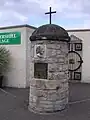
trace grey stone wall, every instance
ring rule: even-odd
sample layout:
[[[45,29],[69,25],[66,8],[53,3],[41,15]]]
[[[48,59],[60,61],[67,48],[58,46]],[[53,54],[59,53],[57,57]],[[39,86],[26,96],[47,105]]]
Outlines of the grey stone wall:
[[[30,87],[29,104],[29,110],[40,113],[53,112],[64,109],[68,103],[68,93],[69,95],[68,88],[68,54],[68,44],[67,42],[57,41],[51,41],[45,40],[43,41],[33,41],[31,47],[31,69],[30,73],[31,73]],[[34,78],[34,63],[37,62],[48,63],[48,79],[40,79]],[[38,44],[46,45],[46,56],[42,58],[34,57],[34,52],[35,54],[34,47],[37,43]]]

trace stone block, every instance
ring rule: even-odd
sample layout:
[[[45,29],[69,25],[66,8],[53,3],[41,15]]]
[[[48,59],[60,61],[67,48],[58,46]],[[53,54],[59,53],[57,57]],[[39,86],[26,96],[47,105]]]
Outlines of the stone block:
[[[52,105],[53,103],[53,102],[46,100],[40,100],[40,104],[44,105],[42,104],[47,105]]]
[[[68,71],[68,64],[65,64],[62,66],[63,70],[64,71]]]
[[[47,46],[49,44],[53,44],[62,45],[63,42],[61,41],[59,41],[47,40]]]
[[[63,53],[68,53],[68,46],[64,44],[63,43],[60,49]]]
[[[52,80],[53,81],[50,80],[45,83],[46,89],[53,90],[61,89],[63,86],[64,85],[60,82],[62,81]]]
[[[32,109],[33,108],[37,106],[36,103],[37,102],[31,102],[30,100],[29,105]]]
[[[58,91],[58,94],[61,100],[68,97],[68,91],[62,91],[64,92]]]
[[[34,110],[37,114],[37,112],[42,113],[44,112],[44,108],[43,108],[39,106],[35,108],[34,109]]]
[[[68,85],[68,81],[64,82],[63,83],[63,88],[68,88],[69,84]]]
[[[31,102],[36,103],[36,102],[38,98],[38,97],[31,94],[31,96],[29,100]]]
[[[56,57],[57,59],[61,58],[65,59],[65,55],[59,54],[57,54]]]
[[[54,101],[59,100],[60,99],[56,91],[49,91],[48,94],[47,100]]]
[[[38,40],[37,39],[36,44],[45,44],[45,41],[41,40],[40,41]]]
[[[39,100],[42,101],[47,101],[47,96],[43,96],[39,97]]]
[[[30,81],[30,85],[39,89],[45,89],[45,80],[41,79],[33,79]],[[47,80],[46,79],[46,81],[47,81]]]
[[[56,63],[51,63],[53,64],[48,64],[48,71],[51,72],[55,72],[62,71],[62,68],[63,70],[61,63],[60,65]]]
[[[62,81],[59,80],[57,81],[57,80],[52,80],[52,81],[51,80],[32,80],[30,81],[30,85],[31,87],[30,88],[33,88],[38,90],[57,89],[57,87],[62,88],[64,83]],[[64,80],[65,82],[66,80]],[[35,87],[35,88],[34,87]]]
[[[48,76],[49,80],[61,80],[67,78],[67,75],[63,72],[51,72],[51,74],[50,72]]]
[[[59,64],[65,64],[65,58],[58,58],[57,61]]]
[[[54,111],[54,109],[52,108],[45,108],[43,109],[45,113],[53,113]]]
[[[38,89],[34,87],[31,87],[30,89],[30,93],[33,95],[39,97],[37,98],[42,97],[46,98],[48,94],[48,90]]]
[[[30,55],[31,53],[31,58],[35,57],[34,56],[34,47],[33,49],[32,47],[31,51]]]
[[[60,45],[56,44],[52,44],[54,43],[50,44],[47,44],[47,49],[52,49],[59,50],[60,49]]]
[[[56,58],[59,54],[59,57],[65,57],[63,53],[62,55],[62,51],[59,49],[60,50],[56,50],[56,56],[57,54]]]
[[[41,104],[40,102],[39,107],[42,108],[46,109],[44,108],[49,109],[47,108],[52,109],[53,109],[53,104]]]
[[[48,57],[46,61],[49,63],[57,63],[57,59],[55,57],[51,58],[53,57],[49,57],[49,59]]]
[[[60,105],[62,106],[58,105],[55,105],[54,107],[54,111],[59,111],[60,109],[60,111],[64,109],[65,109],[66,105]]]

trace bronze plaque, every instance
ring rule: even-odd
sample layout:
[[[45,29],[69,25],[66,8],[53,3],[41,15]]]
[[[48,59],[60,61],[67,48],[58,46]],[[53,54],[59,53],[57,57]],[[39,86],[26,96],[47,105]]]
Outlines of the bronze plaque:
[[[48,64],[46,63],[35,63],[34,66],[34,77],[36,78],[43,79],[47,79],[48,69]]]

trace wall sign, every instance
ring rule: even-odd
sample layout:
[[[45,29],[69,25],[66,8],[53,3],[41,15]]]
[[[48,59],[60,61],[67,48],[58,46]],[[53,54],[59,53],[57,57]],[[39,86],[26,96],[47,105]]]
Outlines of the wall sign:
[[[0,45],[10,45],[21,44],[21,33],[19,32],[6,32],[4,33],[0,33]]]
[[[47,79],[48,69],[48,64],[46,63],[35,63],[34,66],[34,78],[45,79]]]

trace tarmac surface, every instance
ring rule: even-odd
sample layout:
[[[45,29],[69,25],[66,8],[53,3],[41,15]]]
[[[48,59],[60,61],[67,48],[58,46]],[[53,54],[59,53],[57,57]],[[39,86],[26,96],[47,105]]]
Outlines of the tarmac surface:
[[[0,89],[0,120],[90,120],[90,84],[80,83],[70,83],[70,89],[69,104],[68,108],[60,112],[59,112],[52,114],[42,115],[33,113],[29,111],[28,110],[28,103],[29,89],[22,89],[8,88],[4,88],[5,91],[4,91]]]

